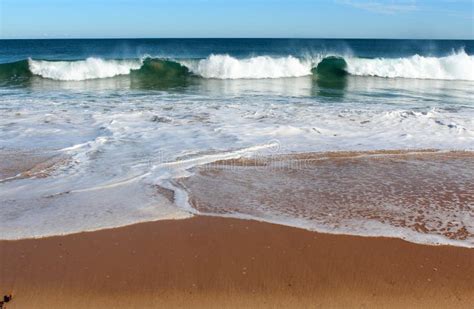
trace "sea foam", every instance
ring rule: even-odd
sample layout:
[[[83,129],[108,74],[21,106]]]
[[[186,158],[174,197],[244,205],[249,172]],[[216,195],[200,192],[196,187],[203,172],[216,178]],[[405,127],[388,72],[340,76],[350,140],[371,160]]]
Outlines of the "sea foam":
[[[86,60],[74,61],[53,61],[35,60],[29,59],[29,69],[34,74],[46,78],[65,81],[78,81],[91,79],[108,78],[120,75],[127,75],[133,70],[139,69],[142,65],[142,60],[106,60],[98,58],[87,58]]]
[[[196,60],[183,60],[158,59],[163,64],[179,64],[187,67],[194,76],[209,79],[266,79],[287,78],[307,76],[313,74],[313,70],[322,60],[335,57],[331,55],[321,55],[312,57],[298,58],[290,55],[285,57],[257,56],[240,59],[229,55],[211,55],[204,59]],[[335,56],[344,60],[347,65],[345,69],[350,75],[363,76],[373,76],[389,78],[400,78],[474,81],[474,56],[468,55],[464,50],[442,57],[428,57],[417,55],[401,58],[364,58]],[[120,75],[129,75],[132,71],[144,69],[146,58],[126,60],[109,60],[97,58],[89,58],[78,61],[49,61],[28,59],[28,66],[32,74],[46,78],[64,81],[76,81],[105,78],[109,78]],[[148,72],[156,77],[160,78],[160,72]]]
[[[251,79],[274,78],[297,77],[311,75],[312,64],[311,61],[307,61],[296,58],[292,56],[284,57],[280,57],[260,56],[243,59],[239,59],[226,55],[212,55],[207,58],[196,62],[184,61],[183,64],[189,67],[192,72],[205,78],[226,79]]]
[[[444,57],[427,57],[416,55],[410,57],[389,59],[385,58],[368,59],[356,58],[347,58],[347,72],[353,75],[366,76],[374,76],[390,78],[404,78],[427,79],[454,80],[474,80],[474,57],[467,54],[463,51]]]

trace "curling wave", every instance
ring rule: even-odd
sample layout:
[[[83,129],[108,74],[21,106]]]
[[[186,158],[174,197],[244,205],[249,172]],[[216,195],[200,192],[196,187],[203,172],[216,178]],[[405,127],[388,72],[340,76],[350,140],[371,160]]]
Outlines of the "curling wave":
[[[243,59],[239,59],[228,55],[211,55],[204,59],[178,60],[151,58],[120,60],[109,60],[97,58],[88,58],[84,60],[70,61],[51,61],[30,59],[11,63],[0,64],[0,81],[25,80],[34,76],[61,81],[78,81],[107,78],[126,75],[130,77],[155,81],[181,79],[193,76],[202,78],[221,79],[262,79],[298,77],[312,75],[316,75],[320,78],[338,78],[346,75],[369,76],[392,78],[437,79],[448,80],[461,80],[474,81],[474,56],[466,54],[463,50],[451,55],[443,57],[427,57],[416,55],[404,58],[383,58],[369,59],[353,57],[325,56],[309,58],[257,56]]]

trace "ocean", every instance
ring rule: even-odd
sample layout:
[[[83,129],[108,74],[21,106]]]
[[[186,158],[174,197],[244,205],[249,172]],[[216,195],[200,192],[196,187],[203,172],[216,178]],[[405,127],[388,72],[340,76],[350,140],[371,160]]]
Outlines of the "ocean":
[[[188,203],[185,192],[177,187],[176,180],[191,175],[194,168],[223,159],[281,154],[387,150],[405,150],[474,151],[474,41],[428,40],[282,39],[80,39],[74,40],[0,40],[0,151],[10,156],[39,156],[57,159],[60,163],[35,168],[34,175],[0,175],[0,239],[39,237],[93,230],[155,220],[184,218],[200,213]],[[321,222],[313,225],[304,213],[255,211],[250,218],[317,230],[321,230]],[[387,221],[373,229],[369,218],[358,219],[356,234],[403,237],[403,230]],[[468,204],[461,213],[449,214],[472,236],[456,239],[455,245],[474,246],[474,205]],[[175,191],[176,198],[173,202],[157,193],[157,186]],[[333,224],[322,230],[351,234],[354,228],[345,230]],[[425,231],[416,237],[416,242],[431,243],[430,237],[422,238]],[[474,179],[474,172],[465,171],[464,179]],[[452,244],[450,238],[436,238],[441,243]],[[249,218],[248,214],[234,212],[231,216]],[[427,220],[440,214],[430,213],[424,215]]]

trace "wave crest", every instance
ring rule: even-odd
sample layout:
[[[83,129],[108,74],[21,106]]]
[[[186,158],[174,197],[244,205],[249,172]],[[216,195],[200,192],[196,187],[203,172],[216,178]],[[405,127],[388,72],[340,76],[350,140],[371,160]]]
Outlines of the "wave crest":
[[[467,54],[463,51],[444,57],[427,57],[416,55],[410,57],[390,59],[384,58],[369,59],[357,58],[351,58],[347,59],[347,70],[349,74],[361,76],[374,76],[390,78],[438,79],[441,80],[465,80],[474,81],[474,57]]]
[[[49,61],[28,59],[29,67],[30,71],[35,75],[51,79],[65,81],[79,81],[91,79],[108,78],[120,75],[126,75],[130,74],[131,70],[136,70],[140,68],[143,62],[140,60],[106,60],[98,58],[87,58],[86,60],[72,61]]]
[[[228,55],[212,55],[202,60],[184,60],[174,61],[167,59],[149,58],[122,60],[110,60],[98,58],[88,58],[84,60],[68,61],[51,61],[30,59],[16,62],[0,64],[0,81],[6,81],[28,79],[34,75],[45,78],[62,81],[79,81],[104,78],[109,78],[121,75],[130,75],[132,80],[137,78],[155,81],[159,80],[182,79],[193,75],[201,78],[224,79],[260,79],[285,78],[306,76],[314,74],[320,79],[341,77],[347,74],[359,76],[374,76],[388,78],[406,78],[474,81],[474,57],[461,51],[445,57],[427,57],[416,55],[404,58],[383,58],[369,59],[353,57],[341,57],[328,55],[302,59],[291,56],[283,57],[259,56],[242,59],[235,58]]]
[[[225,79],[253,79],[274,78],[297,77],[311,75],[312,64],[311,61],[305,61],[292,56],[275,58],[268,56],[260,56],[243,59],[239,59],[226,55],[212,55],[207,58],[196,62],[188,61],[180,62],[186,66],[194,73],[204,78]]]

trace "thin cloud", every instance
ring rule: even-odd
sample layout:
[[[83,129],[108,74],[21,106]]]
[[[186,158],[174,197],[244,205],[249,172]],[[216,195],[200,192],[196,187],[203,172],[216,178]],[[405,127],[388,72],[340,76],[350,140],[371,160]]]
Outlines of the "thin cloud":
[[[401,13],[413,11],[417,10],[417,6],[415,1],[387,1],[377,0],[370,1],[348,0],[338,0],[336,2],[354,7],[360,9],[376,13],[389,14]]]

